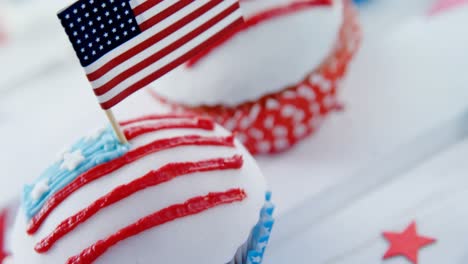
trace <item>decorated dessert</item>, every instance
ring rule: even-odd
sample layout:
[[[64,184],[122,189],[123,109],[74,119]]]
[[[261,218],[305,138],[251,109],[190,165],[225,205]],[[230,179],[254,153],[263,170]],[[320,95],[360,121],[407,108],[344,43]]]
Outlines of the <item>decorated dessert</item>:
[[[252,0],[242,0],[241,5],[245,20],[245,24],[213,44],[186,63],[152,84],[151,93],[158,102],[170,106],[175,111],[196,113],[212,118],[230,130],[236,132],[239,138],[252,153],[271,153],[286,150],[300,140],[314,132],[329,113],[341,108],[336,98],[340,81],[344,76],[351,60],[358,48],[360,40],[360,32],[355,12],[349,0],[274,0],[270,1]]]
[[[273,223],[272,215],[273,210],[265,179],[251,156],[232,134],[208,119],[185,115],[154,115],[139,118],[120,123],[128,144],[120,144],[111,127],[99,130],[79,140],[68,149],[30,185],[25,186],[22,201],[12,233],[11,256],[6,259],[7,263],[28,264],[138,263],[142,264],[157,263],[185,264],[190,263],[219,264],[248,264],[261,263]]]

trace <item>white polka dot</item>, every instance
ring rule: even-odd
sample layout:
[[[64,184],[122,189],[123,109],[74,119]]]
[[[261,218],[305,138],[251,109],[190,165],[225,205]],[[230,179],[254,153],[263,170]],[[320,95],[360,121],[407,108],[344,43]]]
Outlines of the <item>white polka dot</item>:
[[[262,139],[264,138],[264,134],[261,130],[254,128],[253,128],[249,130],[249,134],[254,138],[258,140]]]
[[[289,141],[285,138],[281,138],[276,140],[275,139],[274,145],[276,149],[280,151],[285,149],[289,147]]]
[[[320,105],[317,103],[315,103],[311,105],[310,108],[310,112],[315,115],[321,114],[320,113]]]
[[[288,129],[286,127],[282,126],[275,126],[273,130],[273,134],[277,137],[283,137],[288,135]]]
[[[267,117],[264,121],[264,127],[267,129],[272,129],[274,126],[275,120],[273,116],[271,116]]]
[[[237,121],[238,120],[242,118],[243,118],[244,114],[243,111],[239,110],[235,112],[234,117]]]
[[[325,79],[324,79],[320,85],[319,87],[321,91],[326,92],[330,92],[332,88],[331,82]]]
[[[319,85],[321,84],[323,79],[322,75],[318,74],[312,74],[309,79],[309,81],[310,83],[315,85]]]
[[[252,123],[252,122],[249,117],[245,117],[243,118],[242,118],[239,124],[240,128],[244,130],[248,128]]]
[[[231,131],[235,129],[236,127],[236,121],[234,119],[230,119],[228,120],[224,123],[224,127],[229,130]]]
[[[245,134],[241,133],[236,133],[236,137],[240,142],[245,143],[247,140],[247,138]]]
[[[251,109],[250,114],[249,112],[249,117],[252,121],[253,122],[257,119],[259,114],[261,110],[261,107],[257,104],[255,104]]]
[[[328,109],[332,108],[336,106],[336,101],[334,97],[335,96],[329,95],[327,95],[323,100],[323,102],[324,106]]]
[[[312,88],[311,88],[308,86],[304,85],[298,88],[298,94],[303,97],[309,100],[314,100],[316,99],[316,95]]]
[[[278,109],[279,107],[279,102],[277,100],[270,98],[271,99],[267,99],[266,104],[266,108],[269,109]]]
[[[299,138],[304,136],[305,135],[307,131],[307,127],[303,125],[297,125],[294,130],[294,135]]]
[[[304,120],[305,116],[305,115],[304,111],[300,110],[299,110],[295,111],[295,112],[293,116],[294,121],[297,123],[298,123]]]
[[[288,90],[289,91],[286,91],[282,93],[282,97],[286,99],[294,99],[296,97],[296,93],[292,91]]]
[[[271,148],[271,144],[270,143],[266,141],[263,141],[258,143],[257,142],[256,147],[259,153],[266,153],[270,152]]]
[[[292,117],[296,111],[296,110],[295,106],[291,105],[286,105],[282,108],[281,112],[282,116],[286,118]]]

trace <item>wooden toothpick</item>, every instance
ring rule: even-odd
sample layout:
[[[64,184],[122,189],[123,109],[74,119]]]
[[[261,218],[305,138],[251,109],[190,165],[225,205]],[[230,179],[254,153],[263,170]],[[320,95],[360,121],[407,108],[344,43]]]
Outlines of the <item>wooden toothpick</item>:
[[[111,109],[107,109],[109,110],[105,110],[106,115],[108,119],[111,124],[114,131],[118,139],[121,144],[128,144],[128,141],[125,136],[121,129],[120,125],[117,121]]]

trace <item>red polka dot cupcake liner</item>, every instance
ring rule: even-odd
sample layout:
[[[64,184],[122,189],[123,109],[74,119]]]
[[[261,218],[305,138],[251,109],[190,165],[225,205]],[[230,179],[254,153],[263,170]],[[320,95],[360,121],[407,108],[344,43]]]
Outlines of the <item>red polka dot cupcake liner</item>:
[[[285,151],[303,139],[311,135],[318,130],[322,122],[330,113],[341,110],[341,107],[337,100],[337,94],[340,82],[345,75],[354,55],[358,50],[362,37],[357,12],[349,1],[345,1],[344,8],[344,19],[334,48],[322,64],[293,86],[287,87],[279,92],[266,95],[255,101],[247,102],[234,106],[217,105],[213,106],[190,106],[174,102],[157,94],[150,90],[151,94],[158,102],[170,107],[175,112],[191,113],[211,118],[236,134],[252,154],[271,154]]]

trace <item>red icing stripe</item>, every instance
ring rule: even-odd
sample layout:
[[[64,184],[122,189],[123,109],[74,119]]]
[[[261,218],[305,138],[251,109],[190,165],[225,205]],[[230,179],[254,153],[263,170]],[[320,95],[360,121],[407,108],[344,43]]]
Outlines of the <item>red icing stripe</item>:
[[[131,140],[135,138],[144,134],[161,130],[166,129],[174,129],[178,128],[191,129],[196,129],[213,130],[215,126],[211,120],[201,118],[199,119],[184,120],[178,121],[173,121],[169,122],[165,121],[159,122],[155,124],[144,124],[140,126],[130,127],[124,129],[124,133],[127,139],[127,140]]]
[[[238,5],[233,5],[228,8],[195,29],[155,53],[122,72],[101,86],[94,89],[94,93],[98,96],[102,95],[106,93],[124,81],[146,68],[182,47],[214,26],[234,12],[239,9]],[[222,2],[222,0],[213,0],[208,2],[208,4],[213,3]],[[168,27],[169,30],[173,27]],[[197,17],[200,15],[196,13]]]
[[[222,170],[238,169],[242,167],[243,161],[241,156],[237,155],[229,158],[222,158],[206,160],[195,162],[171,163],[164,166],[157,170],[151,171],[145,175],[129,183],[117,187],[109,193],[93,202],[91,205],[61,222],[51,234],[36,244],[35,249],[38,253],[46,253],[58,241],[81,224],[85,222],[101,210],[147,188],[159,185],[165,182],[171,181],[174,178],[198,172],[202,172]]]
[[[208,11],[217,5],[219,1],[211,1],[204,5],[190,14],[176,22],[159,32],[145,40],[136,46],[124,52],[108,62],[94,72],[87,75],[88,78],[91,82],[100,78],[112,69],[138,54],[175,32],[184,26],[191,21],[196,18],[196,15],[202,14]]]
[[[226,192],[216,193],[210,193],[205,196],[196,197],[189,200],[182,204],[173,205],[169,207],[149,215],[122,229],[110,236],[97,242],[84,250],[79,254],[68,259],[67,264],[91,264],[113,246],[122,241],[143,232],[174,220],[197,214],[215,207],[244,200],[248,196],[243,189],[233,189]]]
[[[227,42],[235,36],[241,32],[246,31],[253,27],[257,26],[259,24],[270,20],[276,18],[290,14],[313,7],[326,6],[331,6],[334,2],[331,0],[304,0],[302,1],[295,2],[286,6],[276,7],[272,9],[265,11],[259,13],[246,20],[243,26],[238,28],[237,30],[225,35],[223,38],[205,49],[190,59],[187,63],[187,67],[192,67],[201,60],[208,55],[217,48],[221,46]]]
[[[136,91],[148,85],[154,81],[172,70],[176,67],[182,64],[208,47],[213,43],[218,41],[220,39],[226,34],[237,28],[243,24],[243,19],[239,18],[221,31],[216,34],[209,39],[204,42],[200,45],[186,53],[162,68],[154,72],[141,80],[130,86],[125,90],[107,102],[101,103],[101,107],[104,109],[108,109],[111,108],[117,104],[122,100]]]
[[[86,185],[119,169],[126,165],[146,156],[153,153],[181,146],[195,145],[198,146],[221,146],[234,147],[234,136],[222,137],[205,137],[194,135],[190,136],[184,136],[158,140],[146,145],[130,151],[124,155],[111,161],[97,166],[82,174],[65,187],[50,197],[41,209],[31,220],[27,230],[28,234],[35,234],[49,214],[67,198],[77,190]]]
[[[153,7],[162,2],[162,0],[147,0],[142,3],[134,8],[133,9],[134,15],[137,16],[152,8]]]
[[[148,115],[125,121],[120,123],[121,126],[125,126],[131,124],[140,122],[153,120],[172,119],[186,119],[193,118],[197,117],[195,115],[183,114],[168,114],[162,115],[156,114],[154,115]]]

